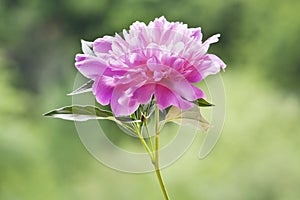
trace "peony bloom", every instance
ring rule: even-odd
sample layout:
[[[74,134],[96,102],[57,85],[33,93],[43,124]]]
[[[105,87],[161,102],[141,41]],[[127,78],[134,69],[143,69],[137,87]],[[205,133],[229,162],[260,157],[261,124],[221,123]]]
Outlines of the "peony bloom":
[[[83,54],[77,54],[75,64],[78,70],[86,77],[94,81],[92,89],[93,93],[100,104],[105,105],[110,104],[112,110],[116,116],[125,116],[134,113],[140,105],[148,103],[154,94],[158,107],[162,110],[172,105],[176,106],[180,109],[185,110],[190,109],[193,105],[192,101],[205,97],[204,92],[192,84],[198,82],[208,75],[217,73],[226,67],[223,61],[213,54],[207,54],[208,49],[210,44],[217,42],[220,35],[215,35],[202,42],[202,34],[200,28],[188,28],[186,24],[175,22],[168,22],[164,17],[160,17],[151,22],[147,25],[141,22],[136,22],[131,25],[129,31],[124,30],[121,37],[118,33],[114,37],[106,36],[97,39],[93,42],[88,42],[82,41]]]

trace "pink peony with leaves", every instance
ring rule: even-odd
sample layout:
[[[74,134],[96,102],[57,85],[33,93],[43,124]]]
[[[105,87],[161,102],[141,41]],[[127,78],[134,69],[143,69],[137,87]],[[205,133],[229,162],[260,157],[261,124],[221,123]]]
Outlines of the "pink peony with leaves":
[[[110,104],[112,110],[115,116],[125,116],[130,115],[136,111],[140,104],[145,104],[149,103],[153,95],[156,101],[158,108],[162,110],[172,105],[177,107],[181,110],[187,110],[193,107],[193,101],[202,98],[206,98],[204,92],[192,84],[200,81],[210,74],[215,74],[226,67],[223,61],[215,55],[207,53],[210,44],[218,42],[219,34],[214,35],[203,42],[202,37],[201,28],[190,28],[185,24],[178,22],[168,22],[164,17],[160,17],[151,22],[147,25],[142,22],[136,22],[131,25],[129,31],[123,30],[122,37],[119,33],[114,36],[106,36],[97,39],[93,42],[82,41],[82,49],[84,54],[77,54],[75,64],[78,70],[86,77],[94,81],[92,88],[93,93],[100,104],[105,105]]]
[[[129,31],[123,30],[122,34],[115,34],[115,36],[106,36],[97,39],[93,42],[82,41],[82,48],[83,54],[77,54],[75,66],[86,77],[91,80],[71,93],[71,95],[92,91],[99,103],[103,105],[110,105],[112,112],[92,105],[72,105],[53,110],[44,114],[45,116],[75,121],[98,120],[110,120],[115,122],[126,130],[138,137],[149,156],[165,199],[170,200],[161,175],[159,163],[159,136],[165,124],[171,122],[181,125],[192,124],[199,130],[206,131],[210,128],[209,123],[202,117],[199,107],[213,106],[206,101],[204,92],[194,85],[211,74],[215,74],[226,67],[223,61],[215,55],[207,53],[210,44],[218,42],[219,34],[212,36],[203,42],[201,28],[190,28],[185,24],[178,22],[168,22],[163,16],[147,24],[140,22],[136,22],[131,25]],[[166,115],[160,115],[161,111],[165,111]],[[148,129],[151,125],[154,129]],[[152,135],[149,131],[154,130]]]

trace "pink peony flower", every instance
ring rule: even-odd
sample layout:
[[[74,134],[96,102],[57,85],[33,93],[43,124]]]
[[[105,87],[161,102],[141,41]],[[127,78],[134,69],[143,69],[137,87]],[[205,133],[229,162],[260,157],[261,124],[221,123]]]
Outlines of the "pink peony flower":
[[[141,22],[136,22],[131,25],[129,31],[123,30],[123,38],[118,33],[114,37],[106,36],[97,39],[93,42],[88,42],[82,41],[83,54],[77,54],[75,64],[78,70],[87,78],[94,80],[92,90],[98,102],[103,105],[110,105],[115,115],[120,116],[130,115],[136,111],[139,105],[148,103],[154,94],[158,107],[162,110],[172,105],[176,106],[180,109],[185,110],[190,109],[193,105],[192,101],[205,97],[204,92],[192,84],[198,82],[207,76],[218,72],[226,67],[223,61],[213,54],[207,54],[210,44],[217,42],[220,35],[215,35],[202,42],[202,34],[200,28],[188,28],[186,24],[175,22],[168,22],[164,17],[160,17],[151,22],[147,25]]]

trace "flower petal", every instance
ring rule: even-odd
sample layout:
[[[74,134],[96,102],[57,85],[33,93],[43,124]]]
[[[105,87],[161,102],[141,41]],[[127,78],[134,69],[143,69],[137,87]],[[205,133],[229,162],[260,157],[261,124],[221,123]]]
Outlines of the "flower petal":
[[[101,104],[104,105],[108,105],[110,101],[115,84],[113,84],[113,78],[106,76],[101,76],[97,78],[93,85],[92,89],[97,101]]]
[[[154,92],[155,86],[154,84],[146,84],[148,85],[144,85],[134,91],[133,98],[134,99],[136,99],[138,103],[142,104],[146,104],[150,101],[152,96]]]
[[[172,105],[177,106],[179,109],[186,110],[194,106],[193,105],[193,104],[183,99],[178,95],[166,87],[165,87],[161,85],[157,84],[155,88],[155,96],[159,109],[162,110]]]
[[[207,52],[208,48],[209,48],[210,44],[215,43],[219,41],[220,34],[215,34],[217,35],[214,35],[207,39],[203,44],[203,51],[206,52]]]
[[[198,100],[200,98],[205,98],[205,94],[202,90],[197,87],[193,85],[192,86],[193,88],[196,96]]]
[[[166,78],[164,78],[158,83],[174,91],[179,95],[185,99],[192,101],[196,99],[196,96],[191,84],[188,81],[184,76],[175,70],[171,68],[170,67],[171,72],[169,76]]]
[[[94,41],[93,48],[94,52],[99,53],[108,53],[111,49],[112,51],[112,45],[113,37],[109,36],[104,36],[103,38],[99,38]]]
[[[75,60],[76,60],[75,65],[80,72],[86,77],[90,79],[95,80],[97,77],[102,75],[105,70],[106,70],[107,66],[104,60],[101,59],[90,55],[82,54],[77,54]]]
[[[188,81],[193,83],[198,82],[202,80],[202,76],[201,75],[197,69],[193,69],[191,72],[187,73],[187,75],[185,77],[187,80]]]
[[[202,41],[202,35],[201,28],[190,28],[191,34],[190,36],[194,38],[195,38],[196,41]]]
[[[112,93],[111,102],[111,107],[113,112],[117,117],[120,116],[127,116],[133,113],[137,109],[139,105],[136,100],[135,101],[132,97],[132,88],[129,87],[131,86],[125,85],[117,85],[114,89]]]
[[[222,67],[222,69],[225,69],[226,65],[221,59],[216,56],[212,54],[206,54],[202,59],[200,63],[196,66],[197,69],[200,73],[202,77],[203,78],[204,78],[209,75],[218,73]]]

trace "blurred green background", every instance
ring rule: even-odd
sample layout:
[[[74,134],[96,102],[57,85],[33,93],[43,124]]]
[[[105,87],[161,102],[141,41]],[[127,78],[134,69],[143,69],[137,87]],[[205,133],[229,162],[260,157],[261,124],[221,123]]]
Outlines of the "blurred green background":
[[[126,29],[133,22],[137,20],[147,22],[164,14],[169,21],[183,21],[191,27],[201,26],[206,38],[216,33],[221,33],[221,41],[213,45],[209,51],[220,56],[228,66],[226,73],[222,73],[227,95],[226,120],[222,135],[214,151],[204,160],[198,160],[199,151],[204,135],[200,134],[185,155],[173,165],[162,171],[171,199],[238,200],[292,200],[300,198],[300,108],[299,104],[300,48],[300,1],[292,0],[253,0],[249,1],[239,0],[188,0],[184,1],[132,0],[86,0],[82,1],[68,0],[53,0],[49,1],[35,0],[0,0],[0,159],[0,200],[73,200],[120,199],[124,200],[143,199],[163,199],[155,174],[126,174],[109,169],[94,159],[81,143],[72,122],[44,118],[41,114],[51,109],[71,104],[71,98],[65,95],[72,90],[76,71],[74,64],[74,55],[81,51],[80,39],[91,40]]]

